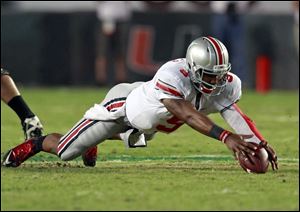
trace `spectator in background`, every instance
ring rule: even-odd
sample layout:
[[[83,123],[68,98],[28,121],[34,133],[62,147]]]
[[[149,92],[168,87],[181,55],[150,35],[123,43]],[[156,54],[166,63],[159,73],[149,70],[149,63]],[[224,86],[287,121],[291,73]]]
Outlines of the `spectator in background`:
[[[97,84],[102,85],[106,85],[107,83],[111,85],[122,82],[126,81],[125,60],[125,56],[127,23],[130,17],[130,3],[125,1],[97,1],[97,16],[99,20],[99,27],[96,31],[97,33],[96,40],[97,48],[97,52],[95,64],[95,76]]]
[[[224,43],[227,47],[230,55],[231,55],[232,67],[236,74],[240,77],[243,82],[247,85],[247,77],[248,70],[246,70],[245,54],[244,53],[245,46],[244,35],[245,31],[243,22],[241,14],[247,12],[252,6],[255,2],[253,1],[212,1],[211,4],[212,10],[215,14],[213,18],[212,28],[214,36],[219,39],[224,41]]]

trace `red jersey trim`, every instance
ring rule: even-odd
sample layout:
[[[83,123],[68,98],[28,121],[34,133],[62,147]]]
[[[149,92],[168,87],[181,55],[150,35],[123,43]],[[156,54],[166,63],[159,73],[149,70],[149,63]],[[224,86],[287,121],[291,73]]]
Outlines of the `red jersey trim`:
[[[244,119],[251,130],[256,136],[257,137],[262,141],[263,140],[265,140],[258,130],[254,122],[241,111],[239,107],[235,104],[233,104],[233,106],[243,118]]]
[[[161,82],[163,81],[159,81],[156,83],[156,87],[164,91],[165,92],[166,92],[175,96],[182,97],[184,96],[177,90],[172,87],[171,88],[168,84]]]

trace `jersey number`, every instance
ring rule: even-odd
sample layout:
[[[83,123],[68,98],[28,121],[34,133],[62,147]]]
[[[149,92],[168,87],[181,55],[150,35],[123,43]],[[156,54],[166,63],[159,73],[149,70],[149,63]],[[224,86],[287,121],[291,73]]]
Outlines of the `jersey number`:
[[[180,127],[182,124],[183,126],[183,122],[175,116],[173,116],[173,117],[167,120],[168,126],[168,127],[163,125],[159,125],[155,128],[159,131],[165,132],[166,133],[170,133],[174,131]]]

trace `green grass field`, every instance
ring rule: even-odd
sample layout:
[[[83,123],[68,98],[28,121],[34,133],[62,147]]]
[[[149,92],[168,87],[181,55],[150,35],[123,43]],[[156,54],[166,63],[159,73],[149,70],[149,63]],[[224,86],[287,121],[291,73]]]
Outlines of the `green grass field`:
[[[260,95],[250,91],[244,91],[243,96],[239,104],[240,108],[254,121],[260,131],[276,150],[279,158],[279,171],[273,172],[270,167],[266,174],[248,174],[241,169],[227,148],[222,143],[200,134],[186,126],[169,135],[159,134],[149,143],[147,148],[126,149],[120,141],[107,141],[99,145],[99,150],[97,166],[93,168],[85,168],[80,159],[70,162],[63,162],[53,155],[41,153],[33,157],[17,168],[1,168],[1,210],[154,210],[294,210],[299,211],[299,92],[272,92],[266,95]],[[108,89],[82,88],[21,88],[22,95],[42,121],[45,129],[45,134],[55,132],[64,134],[79,120],[87,109],[95,103],[100,102]],[[23,134],[18,117],[11,109],[1,102],[1,153],[23,141]],[[230,129],[218,114],[210,116],[216,123],[225,128]]]

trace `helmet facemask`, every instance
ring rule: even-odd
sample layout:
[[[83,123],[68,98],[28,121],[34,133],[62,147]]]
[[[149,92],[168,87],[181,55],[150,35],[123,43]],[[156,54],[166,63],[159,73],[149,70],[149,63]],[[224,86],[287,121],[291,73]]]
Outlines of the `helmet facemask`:
[[[196,90],[208,96],[214,96],[218,95],[224,90],[227,83],[227,73],[230,71],[231,67],[230,62],[229,64],[223,65],[215,65],[213,69],[214,70],[207,70],[203,68],[194,66],[190,69],[191,71],[191,80]],[[212,84],[211,81],[216,81]]]

